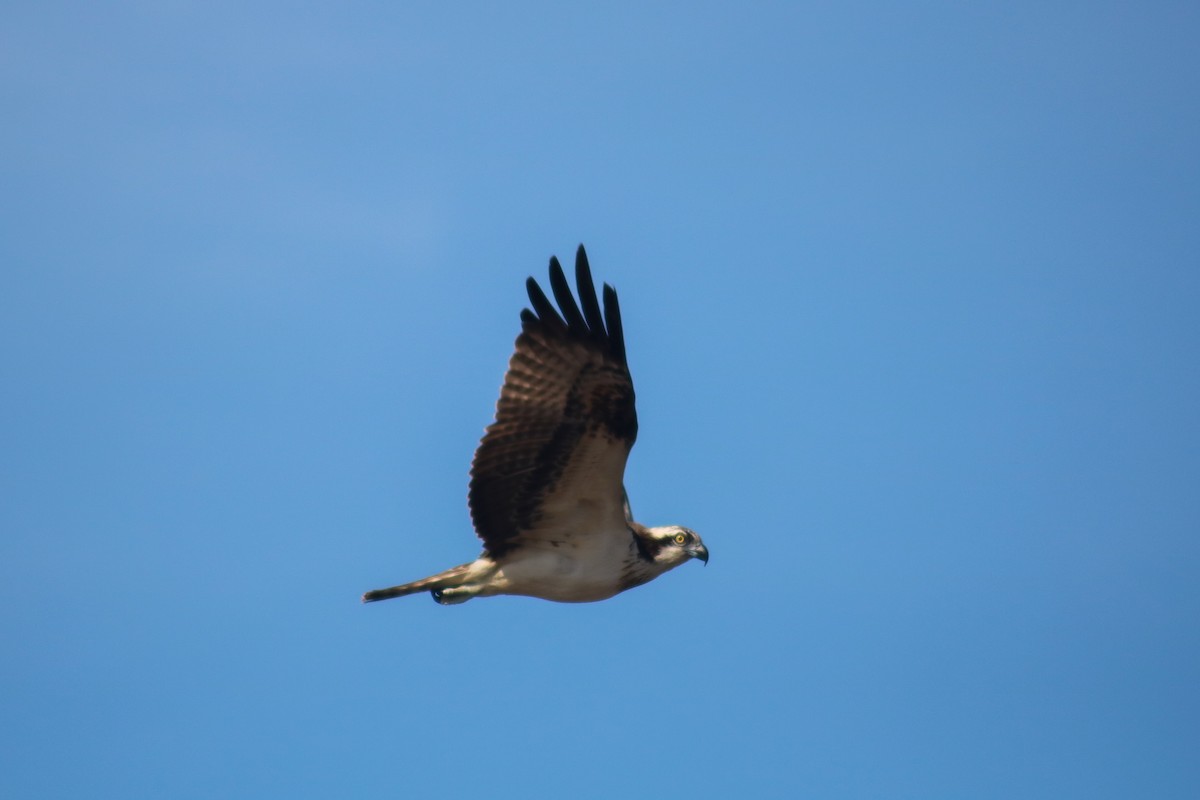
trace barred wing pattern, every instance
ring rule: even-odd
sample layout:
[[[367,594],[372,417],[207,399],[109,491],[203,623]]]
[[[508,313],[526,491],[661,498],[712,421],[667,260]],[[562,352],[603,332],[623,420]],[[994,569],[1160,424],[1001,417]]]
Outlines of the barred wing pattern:
[[[501,392],[494,423],[488,427],[473,460],[468,498],[473,524],[488,553],[496,557],[538,538],[563,537],[554,531],[571,530],[575,519],[603,520],[608,531],[625,525],[625,501],[622,483],[625,463],[638,433],[634,391],[627,363],[616,290],[605,284],[601,311],[583,246],[576,253],[577,306],[557,258],[550,259],[550,286],[562,316],[532,277],[526,284],[533,310],[522,310],[522,332],[518,337]]]

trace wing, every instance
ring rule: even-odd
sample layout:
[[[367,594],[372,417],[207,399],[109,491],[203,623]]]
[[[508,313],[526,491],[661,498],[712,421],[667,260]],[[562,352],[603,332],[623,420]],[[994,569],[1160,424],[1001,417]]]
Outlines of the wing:
[[[576,281],[580,304],[576,304],[557,258],[550,259],[550,285],[562,316],[531,277],[526,284],[533,310],[522,310],[522,325],[498,401],[495,421],[489,426],[473,459],[469,495],[471,519],[488,552],[496,557],[533,538],[548,538],[586,526],[623,528],[625,521],[622,480],[625,464],[637,432],[634,388],[627,364],[617,294],[607,283],[603,289],[603,314],[598,301],[583,245],[576,254]]]

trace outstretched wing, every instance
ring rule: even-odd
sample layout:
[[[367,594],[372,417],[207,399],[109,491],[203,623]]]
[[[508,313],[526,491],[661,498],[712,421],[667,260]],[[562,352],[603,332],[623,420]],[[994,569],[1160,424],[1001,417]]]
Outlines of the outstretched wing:
[[[498,401],[495,421],[489,426],[473,459],[468,503],[474,525],[488,552],[496,557],[532,538],[554,538],[556,531],[586,533],[586,528],[623,529],[625,517],[622,481],[625,464],[637,432],[634,389],[627,364],[617,294],[607,283],[603,288],[603,313],[598,301],[583,245],[576,254],[577,306],[557,258],[550,259],[550,285],[562,316],[532,277],[526,283],[533,310],[522,310],[522,325]]]

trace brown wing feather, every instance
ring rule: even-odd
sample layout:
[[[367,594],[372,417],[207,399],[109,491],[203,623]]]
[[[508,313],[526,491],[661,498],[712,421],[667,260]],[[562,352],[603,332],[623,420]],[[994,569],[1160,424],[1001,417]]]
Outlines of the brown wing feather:
[[[622,479],[626,458],[636,439],[637,425],[634,390],[625,355],[620,315],[615,291],[605,284],[602,317],[584,250],[580,245],[576,259],[577,289],[583,309],[576,305],[557,259],[550,259],[550,284],[565,321],[532,278],[526,283],[534,311],[522,311],[522,328],[502,387],[494,423],[489,426],[474,456],[468,501],[473,523],[488,552],[496,556],[519,545],[521,534],[536,527],[545,532],[585,507],[615,509],[623,520]]]

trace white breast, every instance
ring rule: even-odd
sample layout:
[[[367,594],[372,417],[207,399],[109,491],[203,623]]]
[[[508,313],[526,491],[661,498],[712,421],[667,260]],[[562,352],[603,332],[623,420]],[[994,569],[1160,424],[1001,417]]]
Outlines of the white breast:
[[[632,555],[632,541],[628,531],[623,528],[618,532],[605,531],[587,534],[573,534],[560,540],[547,539],[530,542],[500,560],[499,568],[482,594],[509,594],[533,596],[561,602],[589,602],[609,598],[620,591],[625,566]]]

